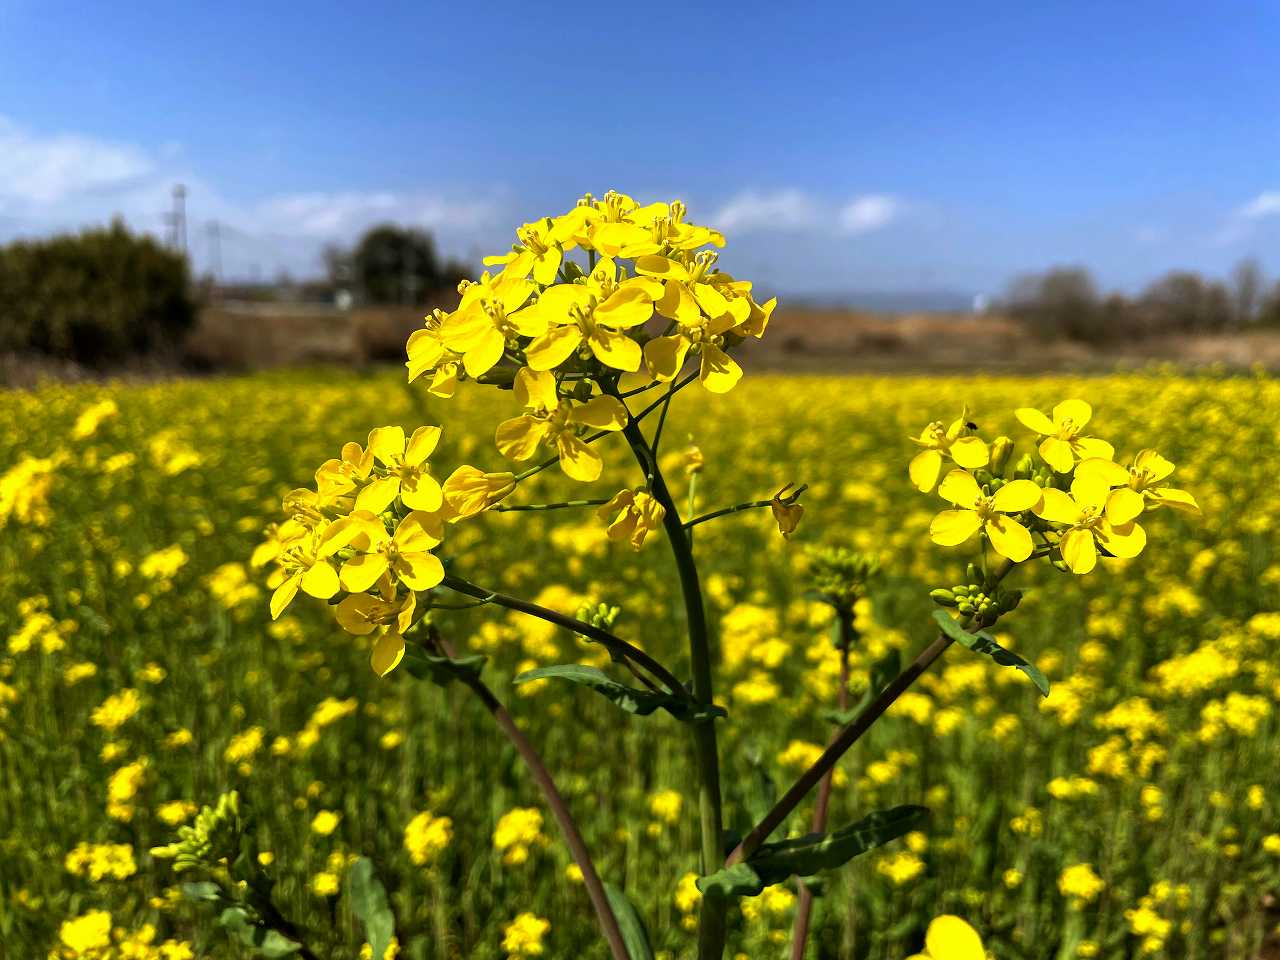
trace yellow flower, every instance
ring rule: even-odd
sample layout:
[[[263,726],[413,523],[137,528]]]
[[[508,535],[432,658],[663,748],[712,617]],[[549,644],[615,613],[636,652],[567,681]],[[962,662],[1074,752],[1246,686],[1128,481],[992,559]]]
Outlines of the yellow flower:
[[[496,849],[503,852],[503,862],[512,866],[518,866],[525,863],[529,858],[531,847],[545,845],[546,839],[542,833],[543,817],[540,811],[534,808],[523,808],[517,807],[509,811],[501,817],[495,827],[493,842]]]
[[[95,910],[61,924],[59,937],[63,945],[78,955],[92,955],[92,951],[107,949],[111,944],[112,915],[104,910]]]
[[[622,431],[629,416],[621,401],[611,396],[597,396],[581,403],[558,396],[556,381],[552,373],[522,368],[516,375],[514,390],[517,400],[527,410],[524,415],[506,420],[496,429],[495,442],[500,452],[518,462],[531,458],[542,443],[554,445],[560,458],[560,468],[569,478],[585,482],[596,481],[602,470],[602,461],[579,436],[584,426],[609,431]]]
[[[525,957],[542,955],[544,951],[542,940],[550,928],[550,922],[529,912],[523,912],[503,928],[502,949],[511,957]]]
[[[389,534],[381,519],[369,512],[358,511],[334,524],[324,549],[331,552],[343,546],[352,546],[356,552],[343,563],[338,578],[342,588],[350,592],[361,592],[369,589],[386,574],[391,574],[413,591],[423,591],[439,585],[444,576],[444,569],[439,559],[430,551],[442,542],[442,525],[437,517],[416,509],[399,521],[393,534]]]
[[[77,418],[72,430],[72,436],[76,439],[84,439],[94,434],[102,422],[118,414],[118,407],[115,401],[111,399],[105,399],[84,409]]]
[[[598,264],[584,283],[557,284],[543,291],[532,308],[546,324],[546,331],[531,342],[525,350],[529,368],[536,371],[552,370],[571,357],[585,343],[597,360],[609,367],[628,372],[638,371],[642,356],[639,344],[622,331],[643,325],[653,316],[654,301],[662,292],[661,284],[644,278],[621,278],[612,259],[606,258]]]
[[[312,877],[310,885],[312,891],[315,895],[323,897],[336,897],[340,889],[340,878],[334,873],[325,871],[316,874]]]
[[[520,336],[535,337],[545,332],[545,323],[541,315],[529,309],[520,310],[535,292],[535,285],[526,279],[504,271],[495,278],[485,272],[478,282],[468,283],[463,287],[458,308],[440,322],[439,335],[445,347],[463,357],[463,367],[469,377],[478,378],[493,368],[502,358],[508,342]]]
[[[507,497],[515,488],[515,476],[509,472],[485,472],[473,466],[464,464],[454,470],[442,487],[446,503],[454,518],[459,519],[470,517],[486,510]]]
[[[321,810],[316,814],[311,823],[311,831],[320,836],[326,837],[332,834],[339,824],[342,818],[341,814],[333,811]]]
[[[91,712],[90,719],[92,724],[109,732],[115,731],[137,714],[141,705],[141,697],[136,689],[127,688],[108,697]]]
[[[420,866],[424,866],[433,860],[453,842],[452,820],[448,817],[437,817],[427,810],[416,815],[407,825],[404,832],[404,846],[414,864]]]
[[[665,516],[665,510],[648,491],[642,488],[631,490],[622,490],[597,510],[597,517],[603,521],[609,521],[610,516],[614,517],[607,527],[607,535],[610,540],[628,539],[633,549],[639,550],[650,532],[657,530],[661,525]]]
[[[351,593],[334,607],[335,617],[344,630],[355,635],[368,635],[379,627],[393,624],[400,633],[407,631],[412,624],[412,619],[416,604],[415,593],[407,590],[401,599],[397,600],[394,585],[384,578],[383,584],[387,589],[380,597],[366,593]]]
[[[909,465],[909,475],[912,482],[920,492],[930,492],[938,482],[945,459],[950,459],[960,467],[973,470],[987,466],[990,460],[990,452],[986,442],[971,433],[968,411],[966,407],[959,418],[946,427],[939,421],[932,422],[924,428],[918,438],[912,438],[912,442],[925,448],[912,459]]]
[[[657,312],[674,323],[674,332],[649,340],[644,349],[646,368],[655,379],[664,382],[672,380],[680,373],[690,352],[699,355],[699,381],[712,393],[727,393],[742,377],[741,367],[725,352],[725,334],[750,317],[752,304],[748,297],[726,300],[716,285],[703,281],[701,274],[714,259],[714,254],[707,253],[695,258],[693,273],[678,261],[656,256],[641,258],[637,263],[637,270],[666,277],[663,293],[656,303]]]
[[[1061,872],[1058,882],[1059,889],[1063,896],[1071,897],[1077,906],[1083,903],[1089,903],[1096,899],[1106,887],[1105,883],[1094,871],[1089,863],[1071,865]]]
[[[678,791],[672,790],[662,790],[651,795],[649,799],[649,809],[651,814],[667,825],[674,825],[679,821],[683,803],[682,795]]]
[[[1111,460],[1115,450],[1107,441],[1079,435],[1092,417],[1092,409],[1087,402],[1077,399],[1069,399],[1055,406],[1052,411],[1052,420],[1036,408],[1018,408],[1014,414],[1022,424],[1045,438],[1039,445],[1039,451],[1045,462],[1058,473],[1069,473],[1077,461],[1093,458]]]
[[[1037,516],[1049,521],[1067,525],[1059,541],[1059,548],[1063,559],[1073,573],[1082,575],[1090,572],[1097,563],[1097,547],[1101,547],[1114,556],[1124,558],[1136,557],[1146,544],[1145,531],[1135,521],[1116,526],[1106,519],[1105,510],[1108,493],[1106,486],[1089,477],[1076,477],[1071,484],[1071,494],[1052,488],[1043,489],[1041,502],[1034,510]]]
[[[674,898],[675,905],[680,912],[686,914],[692,913],[696,909],[702,898],[701,892],[697,886],[698,875],[691,872],[682,876],[678,882]]]
[[[427,460],[439,442],[442,429],[436,426],[420,426],[407,441],[403,429],[397,425],[372,429],[368,439],[368,451],[386,468],[386,475],[375,479],[360,491],[355,503],[355,509],[380,514],[397,496],[409,510],[433,512],[441,507],[443,500],[440,484],[430,474]]]
[[[451,398],[455,393],[464,356],[446,347],[441,334],[441,326],[448,316],[437,307],[425,320],[425,327],[411,334],[406,345],[408,380],[411,383],[424,373],[432,373],[433,377],[427,392],[442,398]]]
[[[1175,468],[1173,464],[1153,450],[1144,449],[1135,456],[1132,464],[1127,468],[1102,458],[1089,458],[1078,465],[1076,474],[1109,487],[1118,487],[1107,494],[1106,515],[1109,522],[1116,525],[1125,524],[1137,518],[1145,508],[1164,506],[1199,515],[1200,508],[1191,494],[1181,490],[1157,485],[1170,476]]]
[[[273,593],[270,603],[270,611],[273,619],[277,619],[296,596],[299,589],[316,599],[327,600],[339,592],[340,586],[338,574],[326,558],[342,546],[335,542],[330,549],[322,544],[320,530],[306,532],[303,537],[288,543],[277,559],[280,567],[277,575],[282,578]]]
[[[971,474],[963,470],[951,470],[938,489],[942,498],[956,505],[959,509],[944,511],[936,516],[930,526],[930,537],[936,543],[946,546],[959,545],[981,529],[985,533],[995,551],[1014,562],[1022,562],[1032,554],[1033,543],[1029,530],[1005,514],[1014,514],[1039,507],[1043,490],[1031,480],[1014,480],[1003,485],[992,495],[987,495]]]
[[[791,483],[786,485],[771,499],[770,506],[771,512],[782,536],[787,539],[795,532],[803,516],[805,508],[797,499],[802,489],[793,491]]]
[[[511,280],[527,278],[531,272],[535,281],[544,286],[554,283],[565,252],[572,250],[576,245],[574,234],[580,219],[570,216],[558,218],[547,217],[524,225],[516,230],[518,242],[509,253],[498,256],[486,256],[483,261],[486,266],[504,265],[501,275]]]
[[[913,955],[909,960],[985,960],[986,955],[980,936],[965,920],[953,915],[945,915],[935,918],[930,924],[925,935],[925,949],[923,953]]]

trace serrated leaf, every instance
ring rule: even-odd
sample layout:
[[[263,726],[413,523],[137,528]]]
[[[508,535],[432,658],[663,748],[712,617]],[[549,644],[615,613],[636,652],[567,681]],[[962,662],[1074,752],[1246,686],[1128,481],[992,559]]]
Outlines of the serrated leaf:
[[[547,679],[561,679],[593,690],[626,712],[645,717],[662,708],[679,720],[694,722],[725,715],[725,711],[717,706],[706,707],[667,693],[632,687],[615,680],[598,668],[579,664],[562,664],[542,667],[525,672],[515,677],[512,682],[518,684]]]
[[[395,922],[385,889],[375,874],[372,862],[366,858],[359,858],[349,872],[349,898],[353,911],[363,927],[374,958],[380,958],[384,956],[394,934]]]
[[[618,922],[630,960],[653,960],[654,956],[646,927],[641,916],[624,891],[610,883],[605,883],[604,887],[607,898]]]
[[[944,610],[935,610],[933,614],[941,629],[945,634],[971,650],[989,657],[1000,666],[1012,666],[1025,674],[1035,685],[1045,698],[1049,695],[1050,685],[1046,677],[1036,666],[1020,656],[1004,648],[987,631],[980,631],[976,634],[969,633]]]
[[[829,834],[811,834],[800,838],[764,844],[744,862],[698,880],[698,887],[705,895],[738,896],[756,896],[769,886],[782,881],[793,875],[810,876],[824,870],[836,869],[855,857],[918,828],[929,817],[928,809],[919,806],[905,805],[874,813],[860,821]]]
[[[440,657],[428,654],[419,647],[408,644],[401,664],[408,673],[418,679],[427,680],[443,687],[466,676],[478,677],[489,659],[484,654],[458,658]]]
[[[279,958],[293,955],[301,950],[302,945],[286,937],[278,931],[254,924],[245,910],[240,907],[227,907],[219,916],[218,923],[263,957],[270,958]]]

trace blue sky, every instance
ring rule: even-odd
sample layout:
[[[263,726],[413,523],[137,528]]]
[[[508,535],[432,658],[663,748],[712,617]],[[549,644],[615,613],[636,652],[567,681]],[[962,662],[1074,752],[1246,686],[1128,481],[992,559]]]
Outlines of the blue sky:
[[[1280,273],[1280,89],[1275,52],[1280,41],[1280,5],[1272,3],[901,3],[387,4],[79,4],[0,0],[0,238],[102,222],[119,211],[137,228],[159,231],[170,183],[187,182],[196,265],[207,257],[206,222],[221,222],[227,273],[315,272],[323,243],[348,241],[371,223],[388,219],[430,226],[448,251],[464,256],[505,249],[513,225],[612,187],[645,199],[683,197],[694,220],[721,225],[730,236],[729,264],[786,293],[938,289],[995,293],[1016,273],[1057,263],[1086,263],[1105,285],[1131,289],[1176,265],[1220,274],[1248,254]]]

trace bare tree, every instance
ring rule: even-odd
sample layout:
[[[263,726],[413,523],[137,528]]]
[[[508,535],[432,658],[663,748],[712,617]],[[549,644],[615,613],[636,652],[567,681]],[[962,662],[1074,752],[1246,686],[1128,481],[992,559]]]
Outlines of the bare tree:
[[[1242,259],[1234,268],[1230,278],[1233,317],[1234,325],[1239,328],[1248,325],[1254,321],[1262,300],[1265,281],[1261,266],[1256,258]]]

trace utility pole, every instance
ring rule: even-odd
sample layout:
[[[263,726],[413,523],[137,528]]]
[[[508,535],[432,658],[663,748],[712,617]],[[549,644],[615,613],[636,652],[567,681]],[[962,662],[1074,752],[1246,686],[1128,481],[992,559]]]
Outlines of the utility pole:
[[[187,253],[187,230],[185,204],[187,190],[183,184],[176,184],[172,189],[173,206],[172,211],[165,216],[170,230],[169,247],[183,254]]]

